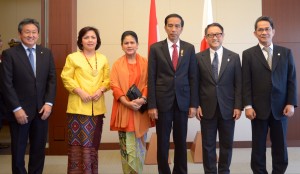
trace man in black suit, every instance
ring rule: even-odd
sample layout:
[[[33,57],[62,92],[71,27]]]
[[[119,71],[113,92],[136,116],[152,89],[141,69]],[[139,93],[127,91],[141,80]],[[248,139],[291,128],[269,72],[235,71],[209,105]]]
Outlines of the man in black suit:
[[[224,37],[224,28],[218,23],[212,23],[205,28],[205,38],[210,47],[202,52],[196,54],[196,58],[198,63],[199,77],[199,106],[197,112],[197,117],[201,122],[202,143],[203,157],[203,165],[205,173],[212,173],[229,174],[232,155],[235,121],[240,118],[242,106],[242,78],[240,58],[238,54],[231,51],[223,47],[222,45]],[[220,147],[218,168],[217,170],[216,149],[216,141],[217,131],[219,136],[219,147]]]
[[[11,141],[12,165],[12,174],[23,174],[27,173],[24,159],[28,138],[30,143],[28,172],[30,174],[42,174],[45,157],[45,147],[47,139],[48,123],[48,117],[50,116],[55,97],[56,89],[56,77],[54,61],[51,51],[48,49],[36,44],[39,37],[40,25],[35,19],[24,19],[19,23],[18,28],[19,36],[22,43],[4,51],[1,69],[3,96],[9,112],[8,118],[10,127]]]
[[[297,93],[296,70],[291,50],[274,44],[272,43],[272,39],[275,33],[274,25],[272,19],[266,16],[262,16],[257,19],[255,23],[255,28],[254,35],[258,38],[259,44],[244,51],[242,57],[243,89],[243,99],[246,117],[251,120],[252,130],[252,144],[251,167],[254,174],[263,174],[268,173],[266,169],[266,142],[268,131],[270,129],[270,139],[272,144],[271,148],[272,158],[272,173],[281,174],[285,173],[288,163],[287,143],[286,138],[288,117],[294,116],[294,107],[297,107]]]
[[[196,109],[198,106],[198,97],[197,87],[198,89],[197,69],[195,55],[195,50],[193,45],[179,39],[179,37],[183,29],[184,22],[181,16],[177,14],[170,14],[165,19],[165,30],[168,35],[168,38],[162,41],[156,43],[151,46],[148,61],[148,112],[150,117],[156,120],[157,144],[157,152],[158,170],[160,174],[169,174],[171,173],[168,161],[170,133],[173,127],[173,138],[175,146],[174,167],[172,174],[187,174],[187,151],[186,142],[188,117],[194,117],[196,114]]]

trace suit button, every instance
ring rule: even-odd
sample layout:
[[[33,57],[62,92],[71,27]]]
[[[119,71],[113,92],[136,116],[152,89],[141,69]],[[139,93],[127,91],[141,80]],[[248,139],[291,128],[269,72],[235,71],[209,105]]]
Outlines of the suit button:
[[[176,75],[173,77],[176,78]]]

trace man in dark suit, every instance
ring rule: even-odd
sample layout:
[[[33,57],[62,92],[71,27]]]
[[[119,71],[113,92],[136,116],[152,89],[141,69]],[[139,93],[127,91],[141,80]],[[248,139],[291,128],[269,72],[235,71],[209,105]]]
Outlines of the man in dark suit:
[[[168,162],[169,146],[170,134],[173,127],[173,138],[175,146],[174,167],[172,174],[187,174],[187,153],[186,142],[188,117],[194,117],[196,114],[196,109],[198,106],[198,97],[197,87],[198,89],[197,69],[195,55],[195,50],[193,45],[179,39],[179,37],[183,29],[184,22],[181,16],[177,14],[170,14],[165,19],[165,30],[168,35],[168,38],[162,41],[156,43],[151,46],[148,61],[148,111],[149,115],[152,119],[156,119],[157,145],[157,152],[158,170],[160,174],[169,174],[171,173]]]
[[[262,16],[257,19],[255,23],[255,28],[254,35],[258,38],[259,44],[244,51],[242,57],[243,89],[243,103],[245,107],[245,114],[247,118],[251,120],[252,130],[252,144],[251,167],[254,174],[263,174],[268,173],[266,169],[266,140],[269,129],[270,131],[270,139],[272,144],[271,148],[272,158],[272,173],[281,174],[285,173],[288,163],[287,143],[286,139],[287,127],[287,118],[293,116],[294,112],[294,108],[297,104],[297,93],[296,70],[291,50],[274,44],[272,43],[272,39],[275,33],[273,22],[271,18],[266,16]]]
[[[205,173],[212,173],[229,174],[232,155],[235,121],[240,118],[242,106],[242,78],[240,58],[238,54],[231,51],[223,47],[224,31],[222,26],[218,23],[212,23],[205,28],[205,38],[210,47],[202,52],[196,54],[196,58],[198,63],[199,77],[199,106],[197,112],[197,117],[201,122],[202,143],[203,155],[203,165]],[[217,131],[219,135],[219,147],[220,147],[218,168],[217,170],[216,149],[216,141]]]
[[[3,57],[1,71],[2,80],[1,84],[3,91],[4,101],[7,105],[9,125],[10,125],[12,162],[12,174],[23,174],[27,173],[24,159],[28,138],[30,143],[28,172],[30,174],[42,174],[45,156],[45,147],[47,139],[48,123],[48,118],[51,113],[56,91],[56,77],[54,61],[50,50],[36,44],[39,37],[40,25],[35,19],[23,19],[18,26],[18,30],[21,44],[6,50],[3,53]]]

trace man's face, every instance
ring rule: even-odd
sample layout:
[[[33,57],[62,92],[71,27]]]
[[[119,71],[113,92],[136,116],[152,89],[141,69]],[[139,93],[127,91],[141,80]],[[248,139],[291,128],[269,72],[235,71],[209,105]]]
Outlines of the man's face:
[[[255,32],[254,30],[254,34],[258,39],[261,44],[265,46],[269,46],[272,42],[272,39],[275,34],[275,29],[273,29],[268,21],[261,21],[257,23],[257,27]]]
[[[21,33],[19,33],[19,36],[23,44],[28,47],[31,48],[36,44],[39,37],[39,35],[38,28],[33,24],[25,24],[27,25],[23,25],[23,27]]]
[[[179,37],[182,32],[183,28],[181,25],[181,21],[180,18],[174,17],[172,17],[167,20],[167,24],[165,26],[165,30],[168,35],[169,40],[173,42],[174,43],[176,43],[178,41]]]
[[[219,27],[215,26],[212,26],[208,28],[207,33],[205,37],[208,44],[209,44],[210,48],[214,50],[218,50],[222,45],[224,37],[224,33],[222,33],[222,31]]]

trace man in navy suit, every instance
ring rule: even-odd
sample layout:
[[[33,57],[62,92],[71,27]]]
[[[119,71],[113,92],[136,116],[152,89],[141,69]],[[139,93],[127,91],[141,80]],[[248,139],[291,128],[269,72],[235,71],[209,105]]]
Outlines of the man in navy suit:
[[[272,43],[272,39],[275,33],[275,29],[271,17],[263,16],[257,19],[255,23],[255,28],[254,35],[258,38],[259,44],[244,51],[242,57],[243,89],[243,103],[245,107],[245,113],[247,118],[251,120],[252,130],[252,144],[251,167],[254,174],[263,174],[268,173],[266,169],[266,141],[268,132],[270,129],[270,139],[272,144],[271,148],[272,158],[272,173],[281,174],[285,173],[288,163],[287,143],[286,138],[288,117],[292,117],[294,113],[294,109],[297,105],[297,93],[296,70],[292,53],[290,49],[279,46]]]
[[[212,23],[205,28],[205,38],[210,47],[202,52],[196,54],[196,58],[198,63],[199,75],[199,107],[197,111],[197,117],[201,122],[202,143],[203,157],[203,165],[205,173],[212,173],[229,174],[232,155],[235,121],[240,118],[242,106],[242,78],[240,58],[238,54],[231,51],[223,47],[222,45],[224,37],[224,28],[218,23]],[[219,138],[219,147],[220,147],[218,168],[217,170],[216,149],[216,137],[218,132]]]
[[[22,43],[4,51],[2,57],[3,55],[1,70],[2,81],[1,84],[3,92],[4,101],[7,106],[11,138],[12,168],[12,174],[23,174],[27,173],[24,159],[28,138],[30,143],[28,172],[30,174],[42,174],[45,156],[45,148],[47,140],[48,122],[48,117],[50,116],[54,102],[56,90],[56,77],[54,61],[50,50],[36,44],[39,37],[40,25],[35,19],[24,19],[19,23],[18,28],[19,36]],[[32,62],[28,59],[31,58]]]
[[[175,146],[175,150],[173,174],[187,174],[187,151],[186,142],[188,117],[194,117],[196,114],[196,109],[198,106],[198,88],[197,69],[195,55],[195,50],[193,45],[179,39],[179,37],[183,30],[184,22],[181,16],[177,14],[170,14],[165,19],[165,30],[168,35],[167,39],[156,43],[151,46],[148,61],[148,112],[150,117],[156,120],[157,144],[157,152],[158,172],[161,174],[169,174],[171,173],[168,161],[170,133],[173,127],[173,138]]]

